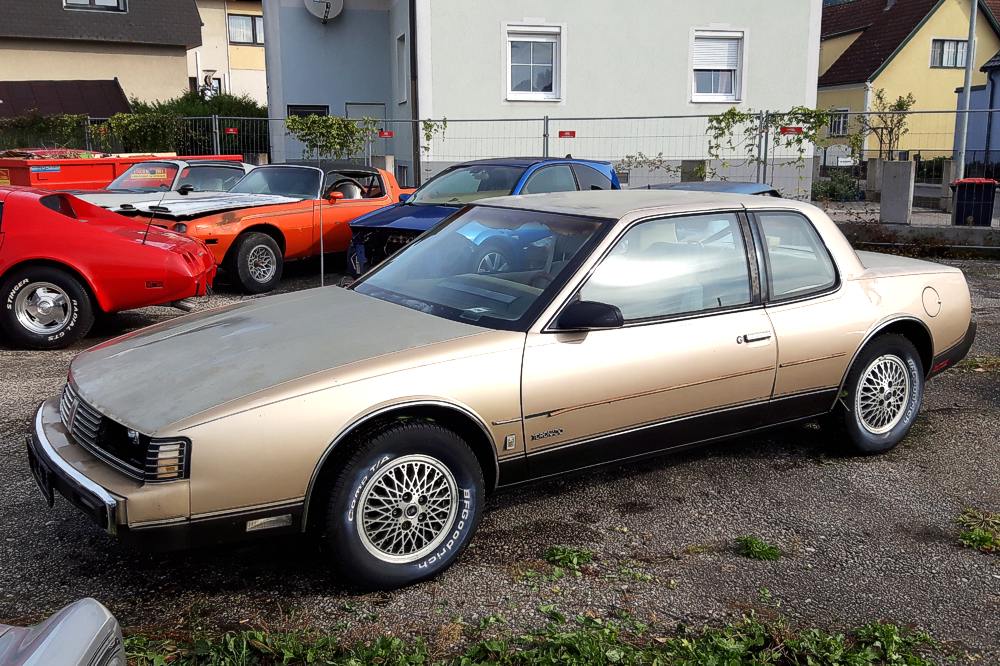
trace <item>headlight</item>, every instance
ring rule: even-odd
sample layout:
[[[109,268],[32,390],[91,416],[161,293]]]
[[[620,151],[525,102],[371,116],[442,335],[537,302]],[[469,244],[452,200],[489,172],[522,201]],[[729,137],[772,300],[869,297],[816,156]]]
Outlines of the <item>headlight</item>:
[[[149,481],[166,481],[186,478],[188,470],[189,450],[190,441],[183,439],[170,439],[168,440],[150,440],[147,452],[145,478]]]

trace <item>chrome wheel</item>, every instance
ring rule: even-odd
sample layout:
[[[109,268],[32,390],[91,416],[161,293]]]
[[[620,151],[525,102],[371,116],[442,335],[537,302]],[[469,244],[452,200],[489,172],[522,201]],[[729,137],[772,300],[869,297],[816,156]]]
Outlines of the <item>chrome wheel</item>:
[[[490,251],[481,258],[477,268],[477,273],[483,274],[488,273],[496,273],[506,271],[509,267],[509,263],[504,255],[496,251]]]
[[[29,284],[19,291],[15,299],[14,308],[16,318],[22,327],[35,334],[47,335],[59,332],[70,322],[72,314],[71,299],[65,290],[51,282],[35,282]]]
[[[394,460],[375,473],[363,487],[357,506],[356,521],[363,546],[375,557],[385,562],[396,563],[407,563],[415,561],[433,552],[446,538],[458,512],[458,489],[453,475],[445,465],[434,458],[423,455],[407,455]]]
[[[883,434],[893,429],[903,417],[911,394],[911,380],[908,367],[902,359],[895,355],[887,354],[874,359],[861,375],[855,395],[854,410],[859,423],[864,429],[873,434]]]
[[[250,275],[257,283],[266,283],[274,277],[277,267],[277,258],[272,249],[264,244],[253,247],[247,256],[247,264]]]

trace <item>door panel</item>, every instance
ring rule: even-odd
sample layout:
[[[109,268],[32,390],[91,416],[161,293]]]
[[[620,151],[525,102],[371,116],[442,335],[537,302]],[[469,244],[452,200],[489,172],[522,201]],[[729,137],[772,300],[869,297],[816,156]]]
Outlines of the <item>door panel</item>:
[[[769,399],[773,388],[777,350],[768,316],[760,308],[683,320],[584,333],[541,333],[528,335],[523,365],[522,396],[528,454],[563,444],[706,411]],[[767,337],[755,342],[741,342],[744,335],[763,332]],[[657,446],[662,448],[686,443],[680,439]]]

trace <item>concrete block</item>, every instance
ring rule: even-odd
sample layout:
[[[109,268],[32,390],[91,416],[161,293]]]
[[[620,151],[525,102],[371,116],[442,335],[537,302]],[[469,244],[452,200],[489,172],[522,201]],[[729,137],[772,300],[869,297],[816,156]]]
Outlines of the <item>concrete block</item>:
[[[916,164],[912,161],[883,161],[881,172],[881,187],[880,222],[884,223],[905,224],[910,224],[911,220],[914,190],[915,170]]]
[[[944,160],[942,170],[942,178],[940,200],[939,206],[941,210],[949,213],[952,212],[953,198],[953,194],[949,184],[955,179],[956,173],[956,165],[954,160]]]

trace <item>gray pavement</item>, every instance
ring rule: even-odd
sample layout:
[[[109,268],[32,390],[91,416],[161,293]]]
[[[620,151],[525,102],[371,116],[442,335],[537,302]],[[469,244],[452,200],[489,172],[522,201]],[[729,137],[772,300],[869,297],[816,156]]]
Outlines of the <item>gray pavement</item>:
[[[654,460],[613,467],[499,493],[491,499],[478,535],[458,563],[436,580],[393,593],[351,595],[326,571],[324,557],[306,539],[165,555],[122,548],[61,499],[47,510],[30,477],[22,445],[34,405],[59,391],[73,353],[108,337],[177,315],[172,309],[152,308],[111,318],[75,349],[57,352],[0,351],[0,622],[30,622],[81,596],[93,596],[107,605],[127,627],[159,631],[180,627],[264,626],[273,629],[308,627],[339,630],[347,641],[383,633],[427,636],[433,648],[448,650],[461,634],[456,624],[499,615],[504,632],[516,633],[546,623],[537,606],[550,603],[566,615],[587,612],[603,617],[624,609],[641,619],[666,626],[718,621],[753,608],[783,613],[802,626],[842,628],[879,619],[927,628],[953,651],[979,653],[983,663],[1000,663],[1000,557],[960,548],[954,518],[967,505],[1000,512],[1000,373],[952,370],[929,383],[922,415],[910,436],[892,453],[871,459],[834,456],[826,435],[814,425],[789,428]],[[970,277],[980,329],[973,354],[1000,356],[1000,263],[954,260]],[[552,544],[593,549],[598,560],[581,575],[553,579],[540,554]],[[754,562],[737,555],[733,539],[752,532],[783,548],[786,555],[776,562]],[[284,282],[283,289],[305,288],[317,282],[306,265]],[[224,291],[211,299],[217,305],[240,297]]]

